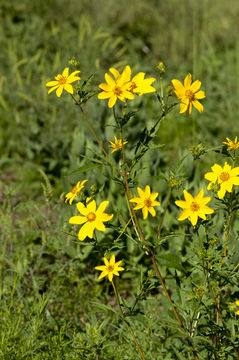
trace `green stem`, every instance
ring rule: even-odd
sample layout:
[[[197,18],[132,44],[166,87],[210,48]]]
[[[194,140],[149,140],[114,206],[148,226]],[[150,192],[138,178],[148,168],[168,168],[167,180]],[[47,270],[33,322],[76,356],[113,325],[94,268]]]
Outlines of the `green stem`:
[[[230,229],[231,219],[232,216],[231,211],[228,216],[227,230],[226,234],[225,243],[223,257],[222,261],[222,265],[224,264],[227,253],[227,249],[229,236]]]
[[[122,310],[119,298],[119,295],[116,287],[113,280],[112,279],[112,283],[111,281],[114,291],[115,295],[119,308],[121,315],[124,321],[127,325],[132,336],[136,346],[139,352],[142,359],[145,360],[147,360],[146,359],[139,344],[131,327],[129,323],[125,318],[124,314]]]
[[[173,311],[176,318],[181,328],[185,333],[186,331],[180,318],[175,307],[174,306],[165,284],[158,267],[155,258],[150,249],[146,245],[146,252],[150,257],[154,267],[156,273],[160,281],[164,291]],[[122,144],[122,154],[123,160],[124,174],[123,174],[125,182],[126,190],[128,200],[129,202],[130,196],[131,198],[130,191],[128,180],[128,175],[126,167],[126,161],[125,156],[124,147]],[[132,204],[130,201],[129,204],[134,218],[135,224],[136,226],[141,239],[145,244],[147,242],[146,241],[141,228],[136,214]],[[121,133],[121,137],[123,138],[122,128],[120,129]]]

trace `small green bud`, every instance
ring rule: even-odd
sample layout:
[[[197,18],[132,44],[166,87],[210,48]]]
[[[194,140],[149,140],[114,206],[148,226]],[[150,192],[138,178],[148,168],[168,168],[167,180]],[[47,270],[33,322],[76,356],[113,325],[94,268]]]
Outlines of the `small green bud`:
[[[147,274],[149,278],[154,277],[154,271],[152,269],[148,271]]]
[[[159,61],[157,65],[158,66],[156,66],[160,73],[161,74],[165,73],[166,71],[166,69],[164,63],[161,61]]]
[[[166,88],[166,92],[168,96],[175,96],[175,94],[174,90],[172,86],[167,86]]]
[[[76,57],[73,57],[73,58],[69,60],[69,65],[71,65],[77,68],[81,67],[80,66],[80,62],[79,61],[74,58]]]
[[[196,160],[200,158],[200,156],[201,156],[206,152],[205,147],[205,145],[201,143],[199,144],[195,147],[195,146],[190,149],[191,155],[193,156],[194,160]]]
[[[210,190],[211,190],[215,193],[217,193],[220,189],[220,184],[216,183],[217,184],[212,184],[210,188]]]
[[[177,179],[175,176],[171,176],[169,179],[169,184],[171,188],[178,187],[180,187],[182,185],[182,181],[181,179]]]
[[[98,192],[98,188],[97,184],[93,184],[90,188],[91,192],[91,196],[92,195]]]

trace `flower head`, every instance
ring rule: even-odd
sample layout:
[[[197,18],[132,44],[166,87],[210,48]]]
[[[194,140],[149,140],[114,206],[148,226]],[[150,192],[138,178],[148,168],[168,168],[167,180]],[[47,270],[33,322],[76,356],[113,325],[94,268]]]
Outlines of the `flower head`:
[[[109,203],[108,201],[103,201],[99,206],[96,211],[96,202],[90,198],[86,198],[86,206],[81,201],[76,204],[78,211],[84,216],[74,216],[69,219],[69,224],[78,224],[80,225],[85,224],[81,228],[78,234],[78,239],[82,241],[87,237],[92,239],[94,230],[96,229],[100,231],[106,231],[105,225],[102,223],[108,221],[113,218],[113,214],[103,213]]]
[[[175,93],[177,97],[177,98],[181,100],[180,109],[179,113],[183,113],[187,111],[188,114],[191,114],[192,109],[192,105],[201,113],[203,110],[203,105],[197,100],[205,98],[205,92],[200,90],[201,83],[198,79],[192,83],[191,74],[189,73],[184,80],[184,85],[178,80],[173,78],[172,82],[175,89]]]
[[[108,145],[114,149],[110,152],[112,153],[122,149],[122,146],[126,144],[127,142],[128,141],[124,141],[122,144],[122,139],[116,140],[118,139],[114,136],[115,143],[114,143],[110,141],[109,141],[111,145]]]
[[[205,174],[205,178],[211,182],[208,185],[207,189],[210,190],[213,184],[215,184],[217,181],[220,186],[220,188],[218,192],[217,192],[219,199],[223,199],[225,195],[226,191],[231,192],[232,192],[232,189],[233,185],[239,185],[239,167],[232,169],[230,165],[226,162],[225,163],[223,169],[220,165],[216,164],[215,164],[211,167],[212,171]]]
[[[203,189],[201,189],[193,199],[193,196],[185,190],[183,191],[185,200],[186,201],[180,200],[175,201],[175,204],[179,207],[184,209],[181,213],[178,218],[179,221],[186,220],[184,219],[189,218],[193,226],[197,225],[198,217],[204,219],[202,220],[206,220],[206,214],[211,214],[215,211],[214,210],[205,205],[211,200],[211,197],[204,197],[203,199]]]
[[[62,74],[59,74],[56,76],[54,81],[47,82],[46,85],[47,87],[51,87],[51,89],[49,89],[48,93],[49,95],[52,91],[56,90],[56,94],[59,98],[61,95],[63,90],[66,90],[68,93],[73,94],[73,88],[71,84],[73,82],[77,80],[80,80],[80,77],[76,76],[81,71],[76,71],[72,72],[69,76],[69,67],[65,68]]]
[[[104,261],[105,265],[97,266],[94,269],[102,271],[98,278],[101,279],[106,276],[108,275],[108,278],[111,283],[113,279],[113,275],[119,276],[119,271],[123,271],[124,269],[125,268],[118,266],[121,264],[122,260],[115,262],[115,255],[112,255],[109,261],[106,257],[104,257]]]
[[[239,307],[239,300],[236,300],[235,303],[236,306]],[[239,315],[239,309],[236,309],[238,310],[234,313],[237,315]]]
[[[156,214],[154,207],[155,206],[160,206],[160,202],[154,200],[157,198],[158,194],[157,192],[150,193],[150,188],[147,184],[144,191],[139,187],[137,189],[139,196],[140,197],[135,197],[131,199],[130,198],[130,202],[136,202],[137,204],[134,208],[134,210],[142,209],[143,217],[143,219],[147,219],[148,215],[148,211],[152,216],[155,216]]]
[[[69,199],[69,204],[72,205],[72,203],[75,198],[80,192],[84,187],[84,184],[89,180],[82,180],[84,181],[80,181],[76,184],[77,185],[73,187],[69,193],[67,193],[65,197],[66,197],[65,202],[66,204]]]
[[[98,94],[98,98],[101,99],[108,99],[109,97],[108,106],[109,108],[113,107],[118,99],[122,101],[123,102],[125,102],[125,99],[134,99],[134,95],[129,91],[128,91],[130,84],[126,76],[125,71],[121,74],[115,69],[114,68],[110,68],[110,72],[114,75],[115,79],[115,80],[108,74],[106,72],[105,77],[106,83],[100,83],[99,88],[103,90],[102,92]]]
[[[149,78],[145,79],[145,73],[141,72],[140,72],[133,77],[132,80],[130,80],[131,76],[131,69],[129,65],[127,66],[126,66],[124,70],[126,79],[130,82],[129,91],[133,93],[137,93],[140,96],[144,95],[143,94],[155,92],[156,90],[151,84],[157,79],[153,78]]]
[[[235,150],[239,148],[239,145],[237,136],[236,135],[234,142],[228,138],[226,138],[227,142],[226,141],[222,143],[226,145],[227,145],[229,151],[230,150]]]

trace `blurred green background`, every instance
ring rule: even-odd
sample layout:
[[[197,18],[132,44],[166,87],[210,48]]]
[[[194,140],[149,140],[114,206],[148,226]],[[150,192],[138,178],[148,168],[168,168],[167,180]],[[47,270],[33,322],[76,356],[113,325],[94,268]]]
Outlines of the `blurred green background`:
[[[101,264],[104,251],[110,248],[117,233],[113,226],[105,237],[99,235],[102,247],[96,251],[89,243],[79,245],[68,220],[76,208],[64,204],[64,196],[78,180],[89,178],[88,196],[92,185],[98,189],[98,202],[106,199],[110,200],[109,212],[114,212],[122,226],[128,221],[123,195],[118,186],[109,176],[109,170],[96,168],[89,172],[71,175],[73,171],[92,162],[99,154],[97,146],[69,94],[64,93],[59,100],[54,93],[48,95],[45,83],[64,70],[73,56],[81,63],[81,79],[87,79],[90,74],[96,73],[91,86],[97,88],[111,65],[121,70],[129,63],[134,73],[141,71],[158,78],[156,66],[159,61],[164,61],[167,70],[163,80],[166,88],[174,77],[182,81],[190,71],[194,80],[199,79],[206,94],[204,113],[200,114],[194,109],[191,117],[181,116],[176,108],[161,125],[153,142],[166,145],[145,156],[143,166],[137,168],[137,183],[142,187],[149,183],[160,195],[160,201],[165,202],[168,187],[160,178],[160,174],[175,168],[190,147],[203,142],[207,148],[221,145],[226,136],[232,139],[238,134],[239,84],[239,47],[238,30],[239,0],[222,1],[194,0],[147,1],[83,0],[10,0],[0,0],[0,157],[1,172],[0,176],[1,232],[0,236],[1,290],[1,311],[0,334],[2,347],[0,354],[1,359],[126,359],[137,358],[137,353],[123,327],[116,327],[112,317],[99,315],[90,301],[114,302],[109,284],[97,282],[94,266]],[[151,128],[162,112],[153,93],[135,101],[129,108],[140,110],[127,126],[128,156],[132,158],[141,127]],[[137,285],[132,279],[137,278],[141,270],[145,271],[147,263],[138,247],[125,236],[119,244],[113,248],[126,262],[128,271],[123,275],[122,288],[126,298]],[[95,97],[86,104],[85,111],[106,148],[115,134],[113,116],[105,101],[100,101]],[[148,317],[144,322],[137,321],[139,335],[142,327],[141,344],[147,349],[147,337],[152,339],[147,359],[172,359],[166,344],[153,340],[152,333],[158,329],[152,314],[158,305],[153,301],[143,305]],[[217,153],[212,153],[198,163],[198,167],[192,169],[188,186],[195,192],[209,167],[222,158]],[[180,254],[175,266],[181,272],[184,244],[175,242],[164,247],[165,258],[169,251]],[[172,202],[163,230],[177,228],[177,212]],[[150,239],[158,225],[158,219],[152,219],[152,224],[145,224],[146,237]],[[168,274],[166,261],[163,275]],[[125,351],[124,343],[128,346],[129,356]],[[159,81],[153,85],[159,89]],[[114,351],[117,344],[117,357]]]

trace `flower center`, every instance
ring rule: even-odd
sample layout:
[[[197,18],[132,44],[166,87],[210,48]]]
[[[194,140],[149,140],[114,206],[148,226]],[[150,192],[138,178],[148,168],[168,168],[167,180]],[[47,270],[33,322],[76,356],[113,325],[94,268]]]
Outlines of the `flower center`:
[[[192,202],[190,206],[191,211],[193,211],[194,212],[199,210],[200,208],[200,207],[196,202]]]
[[[58,81],[59,86],[60,85],[64,85],[66,82],[67,80],[68,79],[62,76],[61,77]]]
[[[96,218],[96,214],[92,212],[90,212],[87,216],[87,218],[89,222],[93,222]]]
[[[185,96],[190,100],[188,101],[193,101],[194,99],[194,94],[191,90],[186,90],[185,92]]]
[[[228,181],[230,177],[229,173],[225,172],[222,172],[220,176],[220,180],[223,182],[227,181],[227,179]]]
[[[73,187],[71,191],[74,195],[77,194],[77,187],[75,187],[77,186]]]
[[[112,265],[108,265],[107,270],[109,272],[113,272],[114,268],[114,266]]]
[[[122,91],[120,87],[119,86],[115,86],[114,91],[114,93],[116,96],[120,96],[122,93]]]
[[[151,202],[150,198],[148,198],[144,200],[144,202],[145,206],[149,208],[150,207],[152,206],[152,200]]]
[[[134,89],[138,87],[137,86],[135,82],[132,82],[129,89],[130,92],[133,92]]]

